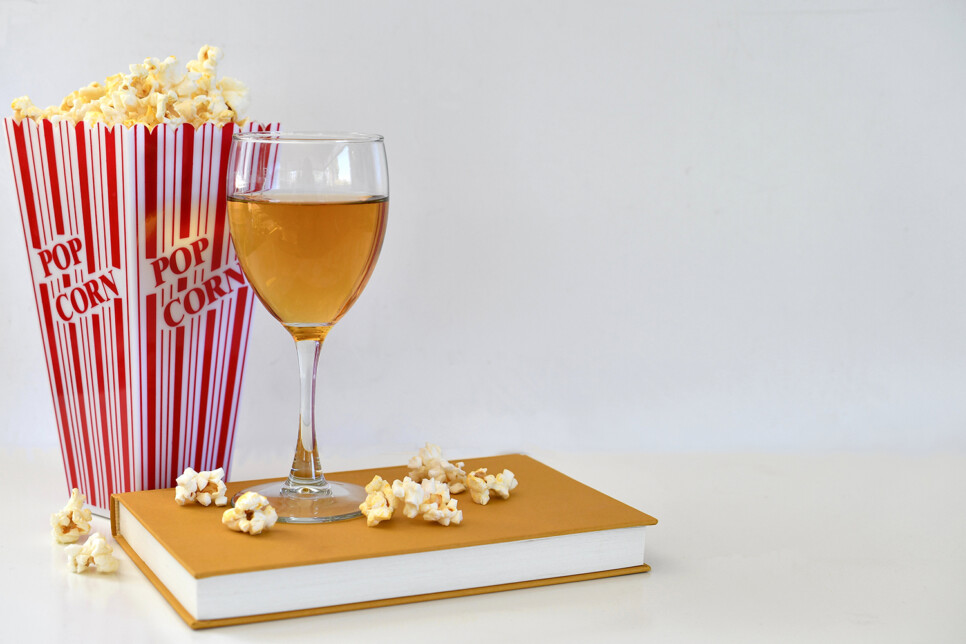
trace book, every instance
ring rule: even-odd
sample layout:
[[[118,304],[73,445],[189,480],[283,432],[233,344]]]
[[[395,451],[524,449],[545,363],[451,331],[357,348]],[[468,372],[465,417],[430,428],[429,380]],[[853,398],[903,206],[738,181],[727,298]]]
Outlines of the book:
[[[515,454],[464,460],[468,468],[487,467],[490,473],[511,469],[520,483],[508,499],[492,498],[486,507],[473,503],[468,492],[454,495],[464,516],[461,525],[446,527],[419,519],[407,519],[398,511],[391,520],[369,528],[364,518],[326,524],[276,524],[272,529],[254,536],[229,530],[220,522],[224,507],[175,504],[173,488],[115,494],[111,500],[111,530],[116,541],[191,628],[203,628],[350,610],[645,572],[651,568],[644,562],[645,528],[658,520],[577,481],[525,455]],[[365,485],[377,474],[390,481],[407,476],[408,468],[402,466],[333,473],[331,479]],[[227,482],[229,497],[259,481]]]

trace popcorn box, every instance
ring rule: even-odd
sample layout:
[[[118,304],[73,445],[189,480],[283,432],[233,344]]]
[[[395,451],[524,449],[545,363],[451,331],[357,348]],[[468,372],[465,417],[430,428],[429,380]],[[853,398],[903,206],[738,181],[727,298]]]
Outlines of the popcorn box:
[[[237,262],[227,229],[225,188],[231,137],[234,131],[277,129],[277,125],[121,126],[5,118],[4,122],[27,248],[68,490],[79,487],[96,513],[107,515],[112,493],[175,486],[175,479],[187,466],[200,470],[229,469],[254,296]]]

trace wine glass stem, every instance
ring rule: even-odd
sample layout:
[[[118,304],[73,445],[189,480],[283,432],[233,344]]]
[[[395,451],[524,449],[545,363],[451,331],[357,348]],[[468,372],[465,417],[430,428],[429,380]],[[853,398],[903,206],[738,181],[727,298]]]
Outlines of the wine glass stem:
[[[316,379],[320,349],[326,333],[322,333],[320,338],[296,339],[300,376],[300,411],[298,440],[291,470],[286,487],[290,492],[305,493],[324,493],[328,486],[323,474],[321,467],[316,438],[315,425]]]

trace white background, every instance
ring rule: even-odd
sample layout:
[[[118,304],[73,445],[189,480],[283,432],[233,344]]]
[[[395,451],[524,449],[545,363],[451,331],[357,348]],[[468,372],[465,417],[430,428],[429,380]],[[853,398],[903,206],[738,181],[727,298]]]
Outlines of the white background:
[[[250,116],[295,128],[374,131],[386,135],[392,188],[390,223],[382,256],[364,296],[330,335],[322,357],[320,409],[324,462],[337,470],[401,463],[428,439],[454,457],[522,450],[661,520],[647,536],[646,575],[190,633],[123,553],[118,576],[71,575],[49,540],[46,516],[65,499],[47,376],[7,154],[0,143],[0,483],[9,520],[0,550],[0,620],[20,640],[217,641],[378,641],[429,632],[497,641],[751,642],[964,642],[966,420],[966,3],[923,0],[624,2],[171,1],[164,3],[0,0],[0,105],[26,93],[43,106],[150,55],[190,60],[205,42],[224,48],[223,72],[252,88]],[[260,309],[256,311],[232,469],[240,479],[284,474],[290,461],[297,417],[295,355],[286,332]]]
[[[0,100],[27,94],[42,106],[149,55],[190,60],[205,42],[225,49],[221,71],[251,87],[250,116],[299,129],[379,131],[387,140],[392,190],[390,222],[382,257],[365,294],[329,337],[322,356],[320,410],[322,447],[345,453],[360,449],[412,451],[428,439],[465,454],[536,449],[674,451],[966,450],[966,3],[858,0],[837,2],[243,2],[91,3],[1,1],[0,10]],[[5,151],[0,171],[0,435],[6,447],[55,447],[56,432],[20,222]],[[287,334],[259,308],[255,319],[236,442],[238,453],[283,469],[296,435],[296,359]]]

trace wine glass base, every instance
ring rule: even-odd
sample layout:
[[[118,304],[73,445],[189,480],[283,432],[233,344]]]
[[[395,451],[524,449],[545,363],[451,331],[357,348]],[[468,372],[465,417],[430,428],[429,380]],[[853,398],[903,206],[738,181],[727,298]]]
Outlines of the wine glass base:
[[[244,492],[256,492],[266,498],[278,514],[278,521],[288,523],[324,523],[352,519],[362,516],[359,506],[368,497],[363,487],[357,485],[332,481],[327,481],[327,493],[293,493],[282,490],[288,479],[282,479],[244,489],[232,498],[232,505]]]

